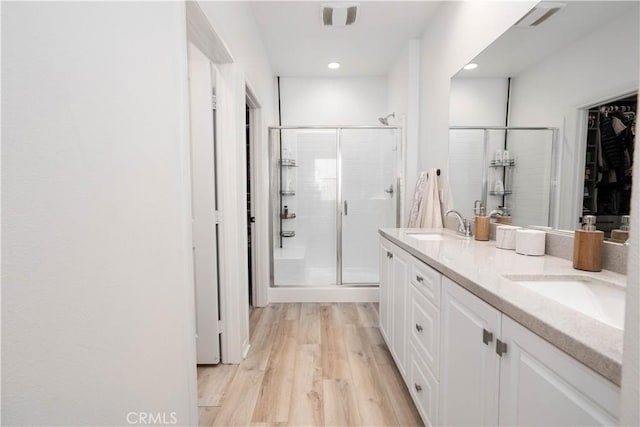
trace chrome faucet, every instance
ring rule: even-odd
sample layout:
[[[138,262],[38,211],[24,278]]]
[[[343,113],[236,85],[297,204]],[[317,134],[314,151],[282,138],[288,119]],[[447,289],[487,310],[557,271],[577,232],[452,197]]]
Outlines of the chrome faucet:
[[[457,210],[449,209],[445,214],[446,217],[450,214],[454,214],[458,220],[458,228],[457,233],[466,237],[472,237],[471,224],[471,220],[463,218],[461,214]]]

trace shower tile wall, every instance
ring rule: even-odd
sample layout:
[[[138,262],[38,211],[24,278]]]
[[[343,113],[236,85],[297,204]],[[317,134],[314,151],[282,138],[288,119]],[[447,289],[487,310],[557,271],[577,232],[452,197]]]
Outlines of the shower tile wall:
[[[289,211],[297,215],[296,219],[283,221],[283,230],[296,232],[295,237],[283,239],[284,258],[296,256],[296,264],[304,270],[303,276],[296,268],[297,274],[292,276],[288,270],[279,272],[276,264],[275,285],[336,285],[336,235],[336,131],[311,130],[307,131],[283,131],[283,156],[296,160],[297,168],[283,168],[283,189],[295,190],[295,196],[283,196],[283,205],[287,205]]]
[[[450,130],[449,159],[449,165],[450,169],[449,178],[449,182],[452,198],[452,206],[457,210],[465,217],[471,217],[473,214],[473,204],[475,199],[481,199],[482,189],[482,181],[484,172],[482,161],[484,154],[484,132],[480,130]]]
[[[550,197],[552,174],[551,168],[552,152],[552,133],[548,131],[510,131],[509,140],[509,149],[514,159],[518,159],[514,170],[513,191],[511,198],[513,219],[520,225],[528,225],[549,226]]]

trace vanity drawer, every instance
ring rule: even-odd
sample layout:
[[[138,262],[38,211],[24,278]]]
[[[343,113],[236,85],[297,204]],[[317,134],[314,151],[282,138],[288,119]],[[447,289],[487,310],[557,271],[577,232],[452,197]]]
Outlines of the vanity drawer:
[[[439,369],[440,318],[439,311],[417,288],[415,284],[410,287],[410,305],[409,309],[410,329],[410,340],[432,373],[437,376]]]
[[[422,294],[436,307],[440,307],[440,297],[441,277],[440,273],[423,263],[415,259],[412,259],[411,281]]]
[[[439,393],[439,384],[421,359],[417,353],[415,348],[411,345],[410,352],[411,350],[410,377],[409,375],[410,383],[408,384],[412,398],[426,426],[432,426],[436,424],[438,419],[437,417]]]

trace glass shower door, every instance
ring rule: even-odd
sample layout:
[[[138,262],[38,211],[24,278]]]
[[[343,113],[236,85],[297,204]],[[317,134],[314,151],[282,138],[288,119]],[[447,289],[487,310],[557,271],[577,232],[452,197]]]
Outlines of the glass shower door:
[[[397,205],[397,182],[400,147],[400,129],[381,129],[339,129],[340,151],[340,176],[341,220],[342,224],[341,233],[341,270],[343,285],[362,285],[379,283],[378,264],[379,228],[396,227]]]

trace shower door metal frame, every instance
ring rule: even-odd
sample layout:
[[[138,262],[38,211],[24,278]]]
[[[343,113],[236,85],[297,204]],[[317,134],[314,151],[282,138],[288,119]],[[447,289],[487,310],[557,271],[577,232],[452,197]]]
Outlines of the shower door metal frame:
[[[335,126],[321,125],[319,126],[272,126],[268,127],[269,138],[269,155],[271,159],[273,152],[273,139],[271,136],[271,131],[294,130],[336,130],[336,186],[336,232],[337,236],[336,251],[336,286],[345,286],[342,282],[342,217],[344,213],[342,195],[342,147],[341,130],[396,129],[400,132],[398,143],[398,153],[394,161],[397,169],[397,173],[394,177],[396,184],[396,227],[400,227],[401,220],[402,204],[402,199],[401,184],[404,173],[404,134],[402,126]],[[274,288],[274,268],[273,255],[274,233],[272,225],[270,228],[270,267],[271,271],[270,278],[270,286]],[[373,284],[349,284],[348,287],[371,287]],[[273,203],[270,203],[270,224],[273,224]],[[271,181],[273,173],[269,172],[269,180]],[[272,183],[270,182],[269,188],[272,189]],[[281,150],[281,141],[279,149]]]

